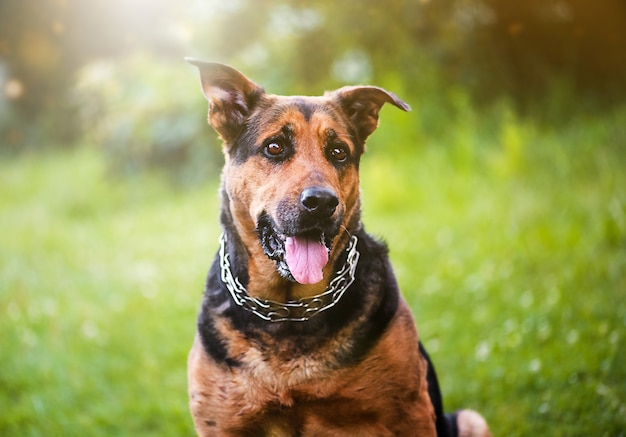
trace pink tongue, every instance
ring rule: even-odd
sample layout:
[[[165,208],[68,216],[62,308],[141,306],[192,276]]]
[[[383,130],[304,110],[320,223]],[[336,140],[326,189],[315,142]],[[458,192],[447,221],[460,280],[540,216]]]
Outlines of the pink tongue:
[[[328,261],[328,251],[324,244],[317,240],[300,236],[287,237],[285,244],[286,252],[286,261],[290,271],[298,283],[305,284],[312,284],[320,282],[323,278],[323,269]]]

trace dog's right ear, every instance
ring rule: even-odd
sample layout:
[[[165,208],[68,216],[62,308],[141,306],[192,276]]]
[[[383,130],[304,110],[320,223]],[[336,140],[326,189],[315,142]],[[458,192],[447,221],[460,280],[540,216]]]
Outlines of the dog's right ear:
[[[190,58],[186,58],[187,62],[198,67],[200,73],[202,90],[209,103],[209,114],[208,119],[209,123],[218,133],[227,144],[235,140],[244,122],[259,99],[264,93],[264,89],[247,78],[244,74],[229,66],[219,63],[205,62]]]

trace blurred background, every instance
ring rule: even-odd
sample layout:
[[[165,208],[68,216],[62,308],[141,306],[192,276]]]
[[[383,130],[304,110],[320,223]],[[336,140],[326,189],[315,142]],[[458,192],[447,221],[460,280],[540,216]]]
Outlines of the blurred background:
[[[446,0],[335,1],[267,0],[197,1],[147,0],[0,0],[0,436],[94,435],[194,435],[187,410],[185,363],[204,282],[219,236],[217,187],[222,159],[218,138],[206,123],[207,103],[201,95],[197,71],[182,60],[186,56],[232,64],[272,94],[316,94],[348,84],[376,84],[396,93],[413,107],[411,114],[384,108],[379,129],[370,139],[362,170],[365,226],[389,243],[396,273],[415,314],[422,338],[437,363],[448,411],[467,406],[483,411],[496,435],[615,436],[626,434],[626,4],[621,0]]]

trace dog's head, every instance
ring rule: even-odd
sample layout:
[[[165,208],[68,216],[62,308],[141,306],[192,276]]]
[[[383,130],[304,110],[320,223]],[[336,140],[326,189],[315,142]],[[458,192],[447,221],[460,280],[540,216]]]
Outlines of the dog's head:
[[[406,111],[411,108],[393,94],[381,88],[369,86],[344,87],[317,97],[270,95],[240,72],[226,65],[187,60],[200,69],[202,90],[209,103],[209,122],[223,139],[226,162],[222,181],[227,211],[251,256],[260,250],[275,263],[276,268],[283,277],[304,284],[318,283],[323,279],[325,268],[334,255],[332,249],[339,241],[343,230],[350,232],[358,227],[360,218],[358,167],[366,139],[377,128],[379,111],[386,102]]]

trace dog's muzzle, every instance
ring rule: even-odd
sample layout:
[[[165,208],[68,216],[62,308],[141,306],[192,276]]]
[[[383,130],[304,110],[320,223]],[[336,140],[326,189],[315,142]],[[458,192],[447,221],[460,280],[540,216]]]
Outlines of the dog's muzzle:
[[[304,284],[311,284],[319,282],[323,279],[323,270],[328,262],[333,240],[338,233],[343,215],[339,203],[339,199],[333,190],[327,187],[314,186],[303,189],[295,204],[287,201],[281,202],[278,206],[275,218],[265,212],[257,219],[257,232],[266,255],[275,262],[277,270],[284,278]]]

